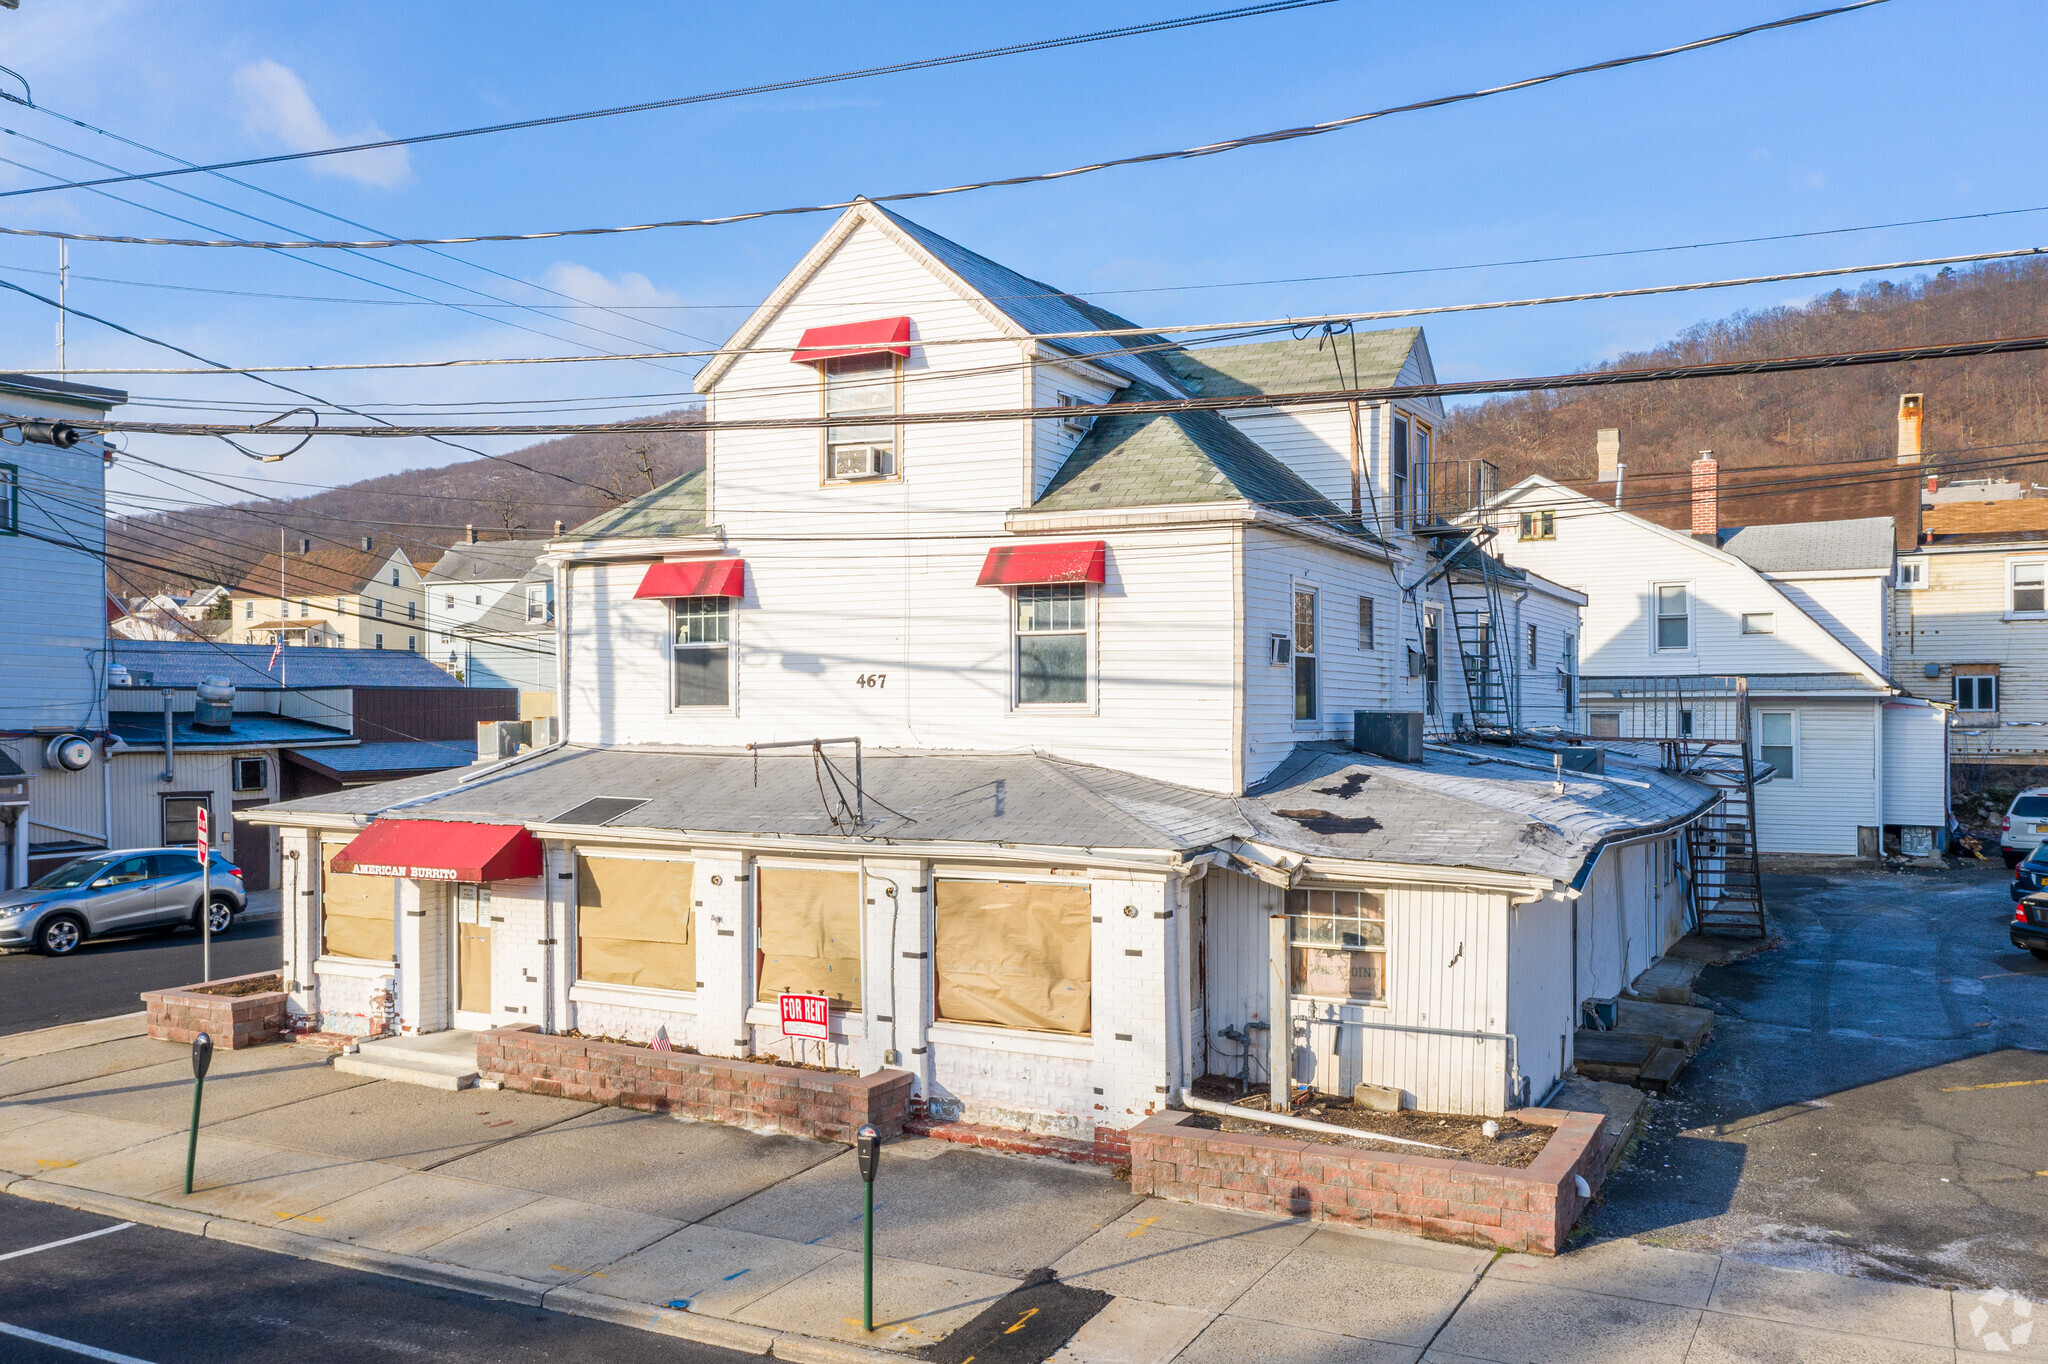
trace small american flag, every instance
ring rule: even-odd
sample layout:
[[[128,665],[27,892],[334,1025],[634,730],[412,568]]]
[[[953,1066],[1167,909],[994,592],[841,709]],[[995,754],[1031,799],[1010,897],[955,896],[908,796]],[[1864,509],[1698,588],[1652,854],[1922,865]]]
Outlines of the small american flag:
[[[674,1048],[663,1025],[658,1028],[650,1044],[652,1050],[664,1052],[672,1052]]]
[[[275,640],[272,654],[266,667],[266,672],[273,670],[277,665],[281,657],[282,649],[282,637],[280,633]]]

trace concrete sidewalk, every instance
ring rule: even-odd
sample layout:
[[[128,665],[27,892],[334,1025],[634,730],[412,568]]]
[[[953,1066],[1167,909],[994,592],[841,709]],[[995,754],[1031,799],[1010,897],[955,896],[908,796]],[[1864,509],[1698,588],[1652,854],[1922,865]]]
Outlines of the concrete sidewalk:
[[[1107,1174],[907,1138],[886,1148],[877,1191],[876,1333],[860,1330],[861,1183],[847,1148],[507,1091],[439,1091],[338,1073],[311,1050],[279,1045],[217,1055],[206,1088],[194,1194],[181,1193],[191,1089],[187,1048],[147,1040],[136,1017],[0,1038],[0,1187],[14,1195],[792,1359],[846,1358],[932,1346],[1049,1265],[1063,1282],[1113,1296],[1053,1357],[1065,1364],[1262,1360],[1262,1364],[1597,1361],[1951,1361],[1979,1351],[2048,1360],[2048,1322],[2034,1339],[2034,1308],[2023,1300],[1792,1271],[1619,1240],[1547,1260],[1140,1199]]]

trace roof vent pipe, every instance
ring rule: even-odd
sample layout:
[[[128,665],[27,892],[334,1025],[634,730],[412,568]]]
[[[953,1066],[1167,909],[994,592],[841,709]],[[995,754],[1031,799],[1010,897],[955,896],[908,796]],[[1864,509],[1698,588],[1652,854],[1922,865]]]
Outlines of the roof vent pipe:
[[[210,676],[201,681],[196,688],[196,698],[193,724],[196,729],[217,733],[231,732],[235,689],[225,676]]]

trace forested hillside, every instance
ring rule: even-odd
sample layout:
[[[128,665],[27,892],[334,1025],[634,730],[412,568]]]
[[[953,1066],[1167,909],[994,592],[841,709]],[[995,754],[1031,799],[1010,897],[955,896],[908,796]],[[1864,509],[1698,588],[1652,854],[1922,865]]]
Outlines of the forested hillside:
[[[108,584],[117,595],[239,581],[246,568],[279,543],[280,533],[349,545],[366,533],[387,544],[402,544],[427,563],[474,524],[481,539],[547,536],[558,519],[570,527],[703,464],[703,435],[691,431],[574,435],[538,443],[494,459],[478,459],[393,474],[286,502],[255,501],[116,520],[109,525],[110,551],[153,567],[115,560]],[[688,420],[695,413],[670,413],[654,420]]]
[[[1509,396],[1461,409],[1450,419],[1443,448],[1451,459],[1489,458],[1502,466],[1504,483],[1537,472],[1570,478],[1596,474],[1595,432],[1618,427],[1630,472],[1674,472],[1707,448],[1726,466],[1822,463],[1888,454],[1894,449],[1897,394],[1916,391],[1926,394],[1925,451],[1934,452],[2048,439],[2044,394],[2048,357],[2030,354]],[[1804,306],[1742,312],[1697,324],[1663,347],[1621,356],[1599,369],[1613,369],[1832,352],[2048,333],[2048,263],[2032,260],[1951,270],[1898,285],[1885,281],[1829,293]]]

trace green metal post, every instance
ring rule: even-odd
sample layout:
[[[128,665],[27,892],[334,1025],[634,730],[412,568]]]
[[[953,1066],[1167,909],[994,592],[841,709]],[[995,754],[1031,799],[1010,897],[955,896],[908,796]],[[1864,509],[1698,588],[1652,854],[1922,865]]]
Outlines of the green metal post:
[[[873,1284],[874,1220],[874,1184],[870,1181],[865,1184],[863,1281],[863,1327],[866,1332],[874,1331]]]

